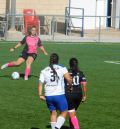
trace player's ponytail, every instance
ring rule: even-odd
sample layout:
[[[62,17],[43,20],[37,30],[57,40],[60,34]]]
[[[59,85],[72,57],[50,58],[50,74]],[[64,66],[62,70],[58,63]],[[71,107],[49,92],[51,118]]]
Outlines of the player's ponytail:
[[[52,53],[50,57],[50,65],[49,65],[52,70],[54,75],[57,77],[57,82],[59,78],[59,77],[56,71],[53,66],[54,64],[58,64],[59,58],[57,54],[56,53]]]
[[[70,69],[75,72],[79,72],[80,71],[78,65],[78,60],[75,58],[71,58],[69,61]]]

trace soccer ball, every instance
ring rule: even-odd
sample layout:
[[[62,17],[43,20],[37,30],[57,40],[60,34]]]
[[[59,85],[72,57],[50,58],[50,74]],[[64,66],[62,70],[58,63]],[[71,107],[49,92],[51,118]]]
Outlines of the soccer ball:
[[[12,78],[12,79],[16,80],[20,78],[20,74],[17,72],[13,72],[11,76]]]

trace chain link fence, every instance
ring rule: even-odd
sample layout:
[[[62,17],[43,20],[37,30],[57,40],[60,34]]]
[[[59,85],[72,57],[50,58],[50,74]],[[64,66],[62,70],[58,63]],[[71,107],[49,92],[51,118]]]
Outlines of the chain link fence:
[[[47,41],[55,41],[74,42],[120,42],[120,17],[114,17],[115,21],[118,21],[118,26],[112,27],[105,27],[107,26],[107,22],[106,22],[108,18],[112,18],[113,17],[99,16],[98,17],[92,16],[84,16],[84,22],[83,27],[84,31],[83,34],[85,36],[81,36],[81,30],[73,26],[70,28],[70,32],[68,28],[68,32],[70,33],[66,33],[66,27],[68,27],[68,25],[66,25],[66,20],[70,20],[70,17],[67,17],[63,15],[38,15],[38,17],[40,21],[39,30],[39,34],[42,40]],[[2,15],[1,13],[0,18],[0,39],[8,40],[8,41],[12,40],[16,41],[21,39],[24,35],[25,34],[24,31],[25,30],[24,25],[24,16],[22,15],[15,15],[15,30],[12,30],[11,26],[12,16],[13,15]],[[72,17],[71,15],[71,18],[77,19],[81,19],[81,17],[80,16],[76,16]],[[88,24],[89,22],[89,26]]]

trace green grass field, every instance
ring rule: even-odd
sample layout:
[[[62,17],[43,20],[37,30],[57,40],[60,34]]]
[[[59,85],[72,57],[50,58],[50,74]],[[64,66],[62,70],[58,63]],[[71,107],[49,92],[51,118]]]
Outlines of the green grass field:
[[[88,85],[87,97],[88,97],[86,102],[81,104],[77,112],[77,113],[81,127],[81,129],[120,129],[120,64],[114,64],[106,63],[103,61],[120,61],[120,44],[98,44],[94,43],[72,44],[59,44],[45,43],[45,47],[49,53],[56,52],[60,55],[60,64],[63,64],[68,67],[68,61],[70,57],[77,57],[79,60],[79,64],[80,68],[85,74],[87,79]],[[10,76],[13,71],[17,71],[20,73],[24,73],[25,65],[24,63],[21,67],[14,68],[10,68],[0,71],[0,129],[46,129],[50,128],[49,125],[49,112],[47,108],[45,103],[40,101],[38,95],[38,79],[40,70],[47,66],[49,61],[49,56],[46,56],[40,53],[33,65],[31,75],[29,81],[24,81],[22,77],[18,80],[11,80]],[[22,49],[21,48],[12,53],[9,52],[9,48],[15,45],[11,43],[5,42],[7,43],[0,43],[0,65],[12,60],[16,59],[19,55]],[[68,118],[63,129],[68,129],[69,123],[68,125]]]

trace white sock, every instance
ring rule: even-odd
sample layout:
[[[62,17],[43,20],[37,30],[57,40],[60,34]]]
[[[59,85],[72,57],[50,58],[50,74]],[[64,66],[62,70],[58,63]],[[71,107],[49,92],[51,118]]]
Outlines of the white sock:
[[[55,129],[56,123],[57,122],[51,122],[51,128],[54,129]]]
[[[57,127],[59,129],[62,127],[65,121],[65,118],[61,116],[60,115],[57,119],[56,126],[54,127]]]

